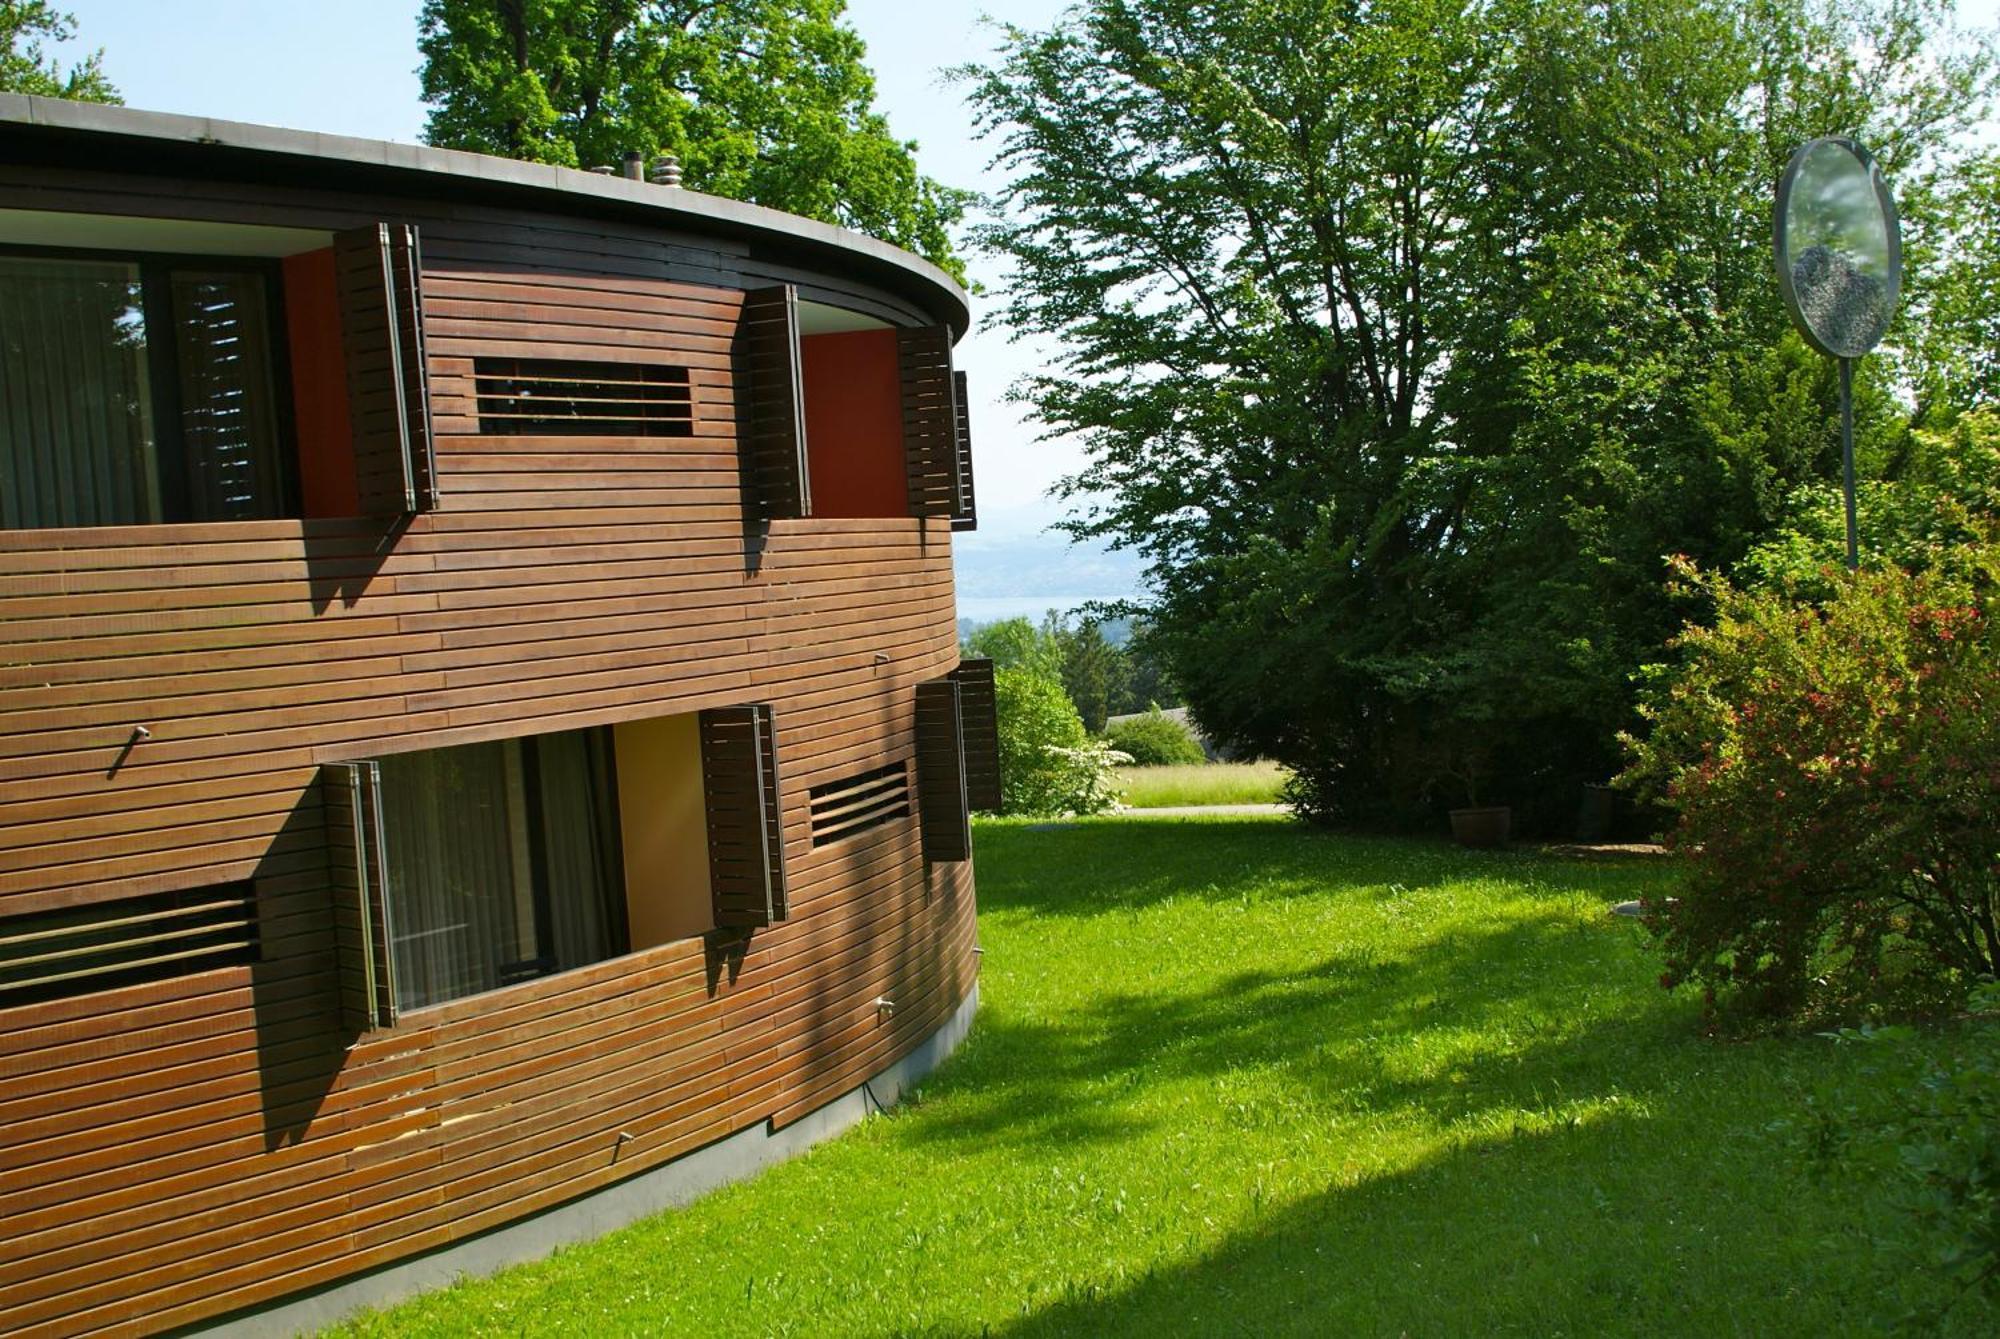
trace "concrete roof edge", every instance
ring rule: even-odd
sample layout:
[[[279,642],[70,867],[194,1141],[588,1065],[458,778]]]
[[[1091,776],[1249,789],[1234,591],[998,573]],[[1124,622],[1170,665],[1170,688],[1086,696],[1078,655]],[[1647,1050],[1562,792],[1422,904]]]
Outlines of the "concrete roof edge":
[[[21,94],[0,94],[0,129],[10,125],[192,146],[211,146],[283,158],[316,160],[410,175],[474,181],[528,193],[546,193],[584,213],[597,206],[658,212],[662,226],[714,231],[862,257],[930,293],[920,306],[939,311],[961,334],[970,323],[969,295],[951,276],[932,263],[888,243],[840,227],[740,201],[611,176],[469,152]]]

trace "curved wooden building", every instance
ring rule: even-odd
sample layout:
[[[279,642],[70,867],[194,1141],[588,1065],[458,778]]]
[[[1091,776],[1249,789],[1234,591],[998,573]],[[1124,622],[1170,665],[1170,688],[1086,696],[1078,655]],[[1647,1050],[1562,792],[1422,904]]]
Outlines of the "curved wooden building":
[[[461,154],[19,97],[0,97],[0,1330],[22,1334],[146,1333],[247,1317],[318,1292],[339,1307],[553,1244],[752,1165],[881,1075],[940,1053],[969,1018],[977,969],[967,810],[997,803],[990,666],[958,660],[950,538],[973,519],[964,393],[949,354],[969,315],[959,287],[915,257],[835,228],[662,185]]]

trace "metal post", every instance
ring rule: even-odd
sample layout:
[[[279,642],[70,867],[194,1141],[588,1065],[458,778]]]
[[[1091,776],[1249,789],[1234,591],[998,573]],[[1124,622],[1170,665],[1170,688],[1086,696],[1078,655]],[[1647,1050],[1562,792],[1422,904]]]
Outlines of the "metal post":
[[[1847,552],[1847,563],[1850,571],[1858,570],[1858,556],[1852,383],[1853,363],[1852,358],[1839,358],[1839,372]]]

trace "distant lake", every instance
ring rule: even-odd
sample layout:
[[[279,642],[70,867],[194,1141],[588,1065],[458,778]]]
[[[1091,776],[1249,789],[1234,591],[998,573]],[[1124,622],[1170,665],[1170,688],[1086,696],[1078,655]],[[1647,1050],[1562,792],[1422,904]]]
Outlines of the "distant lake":
[[[957,602],[958,617],[983,623],[1017,617],[1025,617],[1037,622],[1050,610],[1066,613],[1092,601],[1128,598],[1117,594],[1070,594],[1064,595],[980,597],[960,597]]]

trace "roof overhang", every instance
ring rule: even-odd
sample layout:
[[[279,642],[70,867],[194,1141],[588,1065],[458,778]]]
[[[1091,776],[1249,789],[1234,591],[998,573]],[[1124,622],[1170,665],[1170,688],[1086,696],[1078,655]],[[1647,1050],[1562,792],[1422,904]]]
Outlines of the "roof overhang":
[[[807,269],[853,276],[901,297],[962,337],[970,322],[969,300],[965,290],[940,268],[904,250],[849,230],[771,209],[679,188],[474,153],[26,95],[0,94],[0,160],[76,167],[375,192],[450,201],[471,201],[631,222],[747,243],[758,255],[790,260]]]

